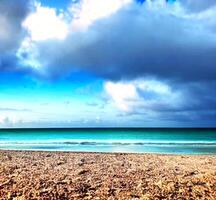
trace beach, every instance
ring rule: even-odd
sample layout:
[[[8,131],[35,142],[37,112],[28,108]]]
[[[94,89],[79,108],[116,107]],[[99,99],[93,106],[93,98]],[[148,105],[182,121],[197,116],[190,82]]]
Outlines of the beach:
[[[171,155],[149,154],[104,153],[61,152],[31,151],[8,151],[0,150],[0,199],[14,199],[18,200],[25,199],[104,199],[140,199],[144,200],[151,199],[216,199],[216,157],[208,155]]]

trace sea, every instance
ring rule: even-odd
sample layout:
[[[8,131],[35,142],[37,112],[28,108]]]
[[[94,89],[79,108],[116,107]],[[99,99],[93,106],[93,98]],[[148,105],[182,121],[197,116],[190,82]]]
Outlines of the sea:
[[[51,151],[61,151],[84,152],[104,152],[139,153],[149,153],[172,154],[216,154],[216,129],[204,128],[45,128],[41,129],[0,129],[0,150],[18,150]]]

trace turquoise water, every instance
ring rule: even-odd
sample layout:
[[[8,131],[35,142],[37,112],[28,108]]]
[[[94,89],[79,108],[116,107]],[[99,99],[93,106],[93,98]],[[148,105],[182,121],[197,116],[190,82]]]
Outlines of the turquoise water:
[[[87,129],[0,129],[0,149],[21,150],[45,150],[54,151],[75,151],[98,152],[120,152],[143,153],[163,153],[186,154],[216,154],[216,129],[125,129],[116,129],[112,128],[106,129],[99,129],[93,128]]]

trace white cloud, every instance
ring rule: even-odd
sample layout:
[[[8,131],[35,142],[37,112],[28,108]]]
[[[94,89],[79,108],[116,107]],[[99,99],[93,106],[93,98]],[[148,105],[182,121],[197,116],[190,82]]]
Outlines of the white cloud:
[[[24,21],[22,25],[29,32],[31,40],[36,41],[42,41],[50,39],[57,39],[62,40],[66,38],[70,31],[74,31],[86,29],[90,25],[97,20],[108,16],[116,12],[124,6],[128,4],[134,0],[82,0],[82,1],[74,3],[74,1],[67,11],[60,11],[60,14],[57,14],[57,10],[53,8],[41,6],[41,3],[35,3],[35,11],[30,14]],[[73,17],[72,21],[70,16],[74,16]]]
[[[115,103],[117,107],[124,111],[129,111],[131,108],[130,101],[132,102],[138,98],[138,96],[135,85],[132,84],[134,83],[120,83],[106,82],[104,86],[107,93],[112,99]]]
[[[70,9],[74,17],[74,19],[72,23],[72,26],[73,30],[80,30],[85,29],[95,21],[102,18],[106,17],[116,12],[124,6],[133,1],[131,0],[83,0],[78,4],[72,4],[72,6]]]
[[[26,66],[30,66],[35,69],[39,69],[41,73],[45,75],[42,66],[46,65],[46,60],[40,61],[39,56],[40,58],[39,52],[37,48],[38,43],[46,42],[46,40],[52,39],[53,41],[60,40],[64,41],[67,37],[69,35],[81,29],[85,29],[95,21],[99,19],[110,15],[118,11],[122,7],[133,0],[103,0],[105,1],[97,0],[84,0],[76,3],[73,2],[71,7],[66,11],[61,11],[60,14],[57,14],[57,10],[53,8],[41,6],[41,3],[35,3],[35,11],[28,15],[26,19],[23,21],[22,26],[27,30],[29,34],[22,42],[20,47],[17,51],[16,55],[19,59],[22,64]],[[73,19],[70,17],[73,16]]]
[[[171,90],[169,86],[165,84],[158,81],[152,80],[137,80],[139,81],[135,81],[135,85],[138,86],[136,87],[144,91],[151,91],[161,95],[168,94],[168,96],[171,92]]]
[[[161,109],[161,110],[166,109],[175,109],[179,107],[183,102],[183,98],[181,93],[177,91],[173,91],[169,85],[165,83],[159,81],[153,80],[149,80],[139,79],[133,81],[123,82],[119,82],[115,83],[110,81],[105,83],[104,86],[105,91],[108,96],[117,108],[118,108],[122,111],[127,112],[139,111],[143,112],[148,110],[149,111],[156,112]]]
[[[20,61],[23,65],[30,66],[35,69],[39,69],[39,67],[42,73],[41,64],[37,58],[39,55],[38,50],[35,46],[35,43],[28,37],[23,40],[19,49],[17,50],[16,55],[20,60]]]
[[[67,36],[68,32],[68,26],[66,22],[64,20],[64,16],[62,13],[58,15],[57,14],[55,8],[43,7],[39,4],[36,4],[36,11],[32,13],[27,17],[23,23],[23,27],[27,29],[30,34],[32,40],[35,41],[41,41],[49,39],[63,39]]]
[[[14,118],[15,117],[1,116],[0,119],[0,127],[5,127],[3,128],[8,127],[18,127],[22,124],[22,120]]]

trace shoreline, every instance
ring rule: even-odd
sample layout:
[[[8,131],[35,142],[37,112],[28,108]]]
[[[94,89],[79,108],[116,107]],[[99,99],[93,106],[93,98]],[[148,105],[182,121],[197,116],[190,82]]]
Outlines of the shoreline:
[[[216,153],[199,153],[201,154],[195,153],[175,153],[151,152],[103,152],[97,151],[99,152],[93,151],[76,151],[70,150],[72,151],[62,150],[31,150],[27,149],[29,150],[22,149],[24,150],[12,149],[0,149],[0,153],[3,152],[27,152],[32,153],[30,152],[39,153],[57,153],[82,154],[106,154],[110,155],[114,154],[127,155],[150,155],[167,156],[192,156],[198,157],[203,156],[216,157]]]
[[[36,152],[43,153],[64,153],[81,154],[106,154],[110,155],[114,154],[127,155],[150,155],[167,156],[202,156],[216,156],[216,153],[200,153],[202,154],[194,153],[196,154],[190,153],[169,153],[151,152],[142,152],[144,153],[136,152],[103,152],[97,151],[99,152],[93,151],[76,151],[58,150],[28,150],[30,149],[26,150],[8,149],[0,149],[0,153],[3,152],[27,152],[32,153],[30,152],[38,153]]]
[[[142,199],[140,200],[154,199],[216,199],[216,162],[215,155],[194,155],[143,153],[108,153],[86,152],[39,151],[7,150],[0,150],[0,199],[82,199]]]

